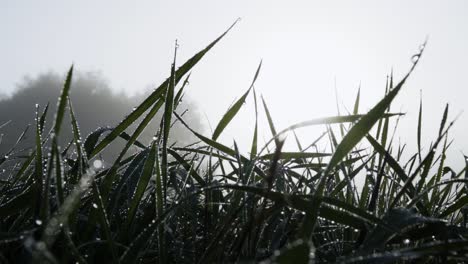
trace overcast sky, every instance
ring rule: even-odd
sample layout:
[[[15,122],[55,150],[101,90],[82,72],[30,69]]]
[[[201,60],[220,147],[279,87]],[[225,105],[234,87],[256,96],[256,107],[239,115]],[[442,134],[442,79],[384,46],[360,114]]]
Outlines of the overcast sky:
[[[410,59],[428,35],[429,41],[426,51],[419,65],[395,103],[393,108],[407,113],[407,117],[401,122],[400,136],[403,141],[414,145],[416,137],[416,122],[420,90],[424,100],[424,144],[436,136],[445,103],[451,103],[451,118],[466,108],[468,66],[468,1],[462,1],[282,1],[202,1],[63,1],[5,0],[0,3],[0,93],[10,93],[26,74],[32,76],[51,70],[64,74],[71,63],[80,71],[100,71],[116,90],[132,94],[152,84],[158,84],[168,76],[176,38],[180,45],[178,60],[180,64],[215,38],[240,16],[241,21],[228,36],[213,49],[193,71],[188,95],[198,103],[200,112],[215,126],[229,105],[248,88],[259,61],[263,58],[263,68],[256,86],[257,92],[266,98],[279,129],[295,122],[335,114],[335,79],[340,103],[351,109],[358,87],[361,82],[362,110],[367,110],[383,96],[386,74],[393,68],[397,81],[411,67]],[[249,143],[253,128],[252,100],[248,100],[247,107],[220,139],[230,144],[235,136],[245,147]],[[468,128],[468,113],[463,113],[451,135],[456,140],[451,152],[461,159],[460,150],[468,154],[468,140],[465,135]],[[309,135],[308,129],[300,134]]]

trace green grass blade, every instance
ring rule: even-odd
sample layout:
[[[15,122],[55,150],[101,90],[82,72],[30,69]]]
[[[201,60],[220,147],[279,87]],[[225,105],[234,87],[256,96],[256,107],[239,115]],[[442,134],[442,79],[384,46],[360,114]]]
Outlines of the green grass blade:
[[[261,68],[262,62],[260,62],[251,85],[241,98],[236,101],[233,105],[225,114],[216,127],[214,131],[212,136],[212,140],[216,141],[223,131],[236,115],[239,111],[244,103],[254,84],[259,74],[259,72]]]
[[[255,89],[253,89],[254,98],[255,114],[255,118],[254,133],[251,145],[250,158],[252,161],[257,155],[258,142],[257,144],[258,137],[258,116],[257,101],[257,97]]]
[[[422,97],[421,95],[420,102],[418,118],[417,139],[418,153],[419,158],[419,162],[421,162],[421,139],[422,121],[422,106],[423,108],[422,101]]]
[[[72,185],[76,184],[84,171],[86,170],[88,160],[87,159],[86,153],[83,146],[82,141],[81,135],[79,129],[78,123],[74,112],[71,100],[69,100],[69,105],[71,122],[72,124],[73,138],[76,149],[77,157],[76,159],[77,163],[77,169],[76,174],[72,175],[72,179],[69,179]]]
[[[123,120],[119,124],[118,126],[113,129],[111,133],[104,138],[92,151],[89,155],[89,159],[95,156],[99,153],[119,136],[127,128],[135,121],[149,108],[159,99],[161,95],[164,95],[169,84],[170,78],[169,78],[164,82]],[[199,52],[183,64],[175,73],[175,86],[183,76],[187,73],[203,58],[205,54],[221,40],[232,28],[237,22],[237,21],[229,27],[225,32],[212,42],[205,48]]]
[[[357,115],[359,110],[360,98],[360,87],[359,87],[357,95],[355,101],[353,111],[353,115]]]
[[[276,146],[280,145],[279,144],[279,140],[277,137],[277,132],[272,119],[271,114],[264,99],[263,96],[261,97],[264,109],[267,119],[272,136],[274,138]],[[268,145],[269,143],[265,144]]]
[[[55,135],[58,136],[64,116],[66,108],[68,102],[68,98],[71,86],[72,77],[73,73],[73,65],[72,65],[69,70],[64,84],[63,87],[62,92],[59,98],[56,113],[55,115],[54,130]]]
[[[148,185],[150,179],[153,173],[153,170],[155,166],[156,144],[153,142],[149,153],[146,159],[141,176],[140,176],[137,187],[131,201],[128,212],[126,221],[122,230],[122,234],[130,235],[130,229],[135,217],[137,209],[142,200],[145,191]]]

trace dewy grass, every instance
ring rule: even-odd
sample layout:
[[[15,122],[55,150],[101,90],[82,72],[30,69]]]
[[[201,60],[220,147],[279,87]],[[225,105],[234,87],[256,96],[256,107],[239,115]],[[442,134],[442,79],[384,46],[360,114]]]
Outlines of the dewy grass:
[[[388,82],[385,96],[367,113],[359,113],[360,90],[357,94],[352,114],[315,118],[278,130],[264,97],[259,108],[254,85],[261,68],[260,63],[251,85],[237,102],[222,117],[212,135],[203,135],[193,130],[177,112],[190,71],[203,56],[226,35],[227,31],[177,69],[175,57],[171,69],[171,76],[114,128],[97,130],[86,137],[80,135],[79,118],[74,113],[69,92],[73,87],[73,67],[69,71],[59,100],[52,130],[44,131],[48,107],[36,107],[35,144],[30,152],[12,150],[0,159],[2,178],[0,184],[0,263],[206,263],[237,262],[294,263],[452,263],[468,261],[467,219],[468,209],[468,170],[456,171],[447,164],[447,149],[452,145],[447,133],[454,122],[449,122],[448,107],[444,111],[438,135],[429,149],[420,145],[422,114],[422,103],[419,111],[417,153],[408,153],[409,160],[402,160],[405,147],[394,144],[392,132],[402,114],[389,112],[390,106],[419,60],[423,50],[417,54],[410,72],[394,87],[393,78]],[[232,146],[216,141],[236,116],[249,96],[254,96],[255,116],[250,153],[242,153],[234,142]],[[173,122],[182,122],[200,141],[188,146],[169,146]],[[99,153],[120,137],[128,141],[109,168],[99,167]],[[294,133],[296,129],[310,126],[327,129],[307,148]],[[142,145],[137,139],[158,112],[164,117],[149,146]],[[264,146],[258,143],[258,111],[264,110],[272,137]],[[71,125],[74,137],[72,144],[59,146],[60,131],[64,125]],[[297,150],[283,150],[284,134],[294,134]],[[66,114],[70,114],[71,124],[62,123]],[[128,129],[136,120],[140,120],[134,131]],[[139,151],[127,152],[133,145]]]

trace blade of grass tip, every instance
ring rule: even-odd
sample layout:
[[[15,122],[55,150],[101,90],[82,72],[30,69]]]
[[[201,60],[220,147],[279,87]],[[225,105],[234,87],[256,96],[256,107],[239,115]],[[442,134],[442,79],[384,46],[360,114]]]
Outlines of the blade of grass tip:
[[[170,80],[172,78],[169,78],[165,81],[150,95],[123,120],[119,124],[118,126],[113,129],[111,133],[106,136],[92,151],[89,156],[90,159],[95,156],[99,153],[112,142],[127,128],[145,112],[149,108],[159,99],[161,95],[165,94]],[[239,20],[236,20],[227,30],[205,48],[196,54],[182,65],[182,66],[178,68],[175,74],[175,85],[179,82],[182,77],[187,73],[203,58],[205,54],[219,42],[234,26]]]
[[[48,219],[49,211],[49,193],[50,179],[52,171],[54,167],[54,160],[56,155],[60,155],[58,148],[58,141],[57,139],[60,131],[66,108],[70,91],[73,73],[73,64],[69,70],[65,81],[62,90],[61,94],[58,100],[56,113],[55,114],[55,119],[53,127],[52,140],[52,148],[50,152],[44,188],[43,192],[42,209],[42,215],[41,219],[44,221]],[[56,175],[56,179],[55,183],[57,188],[58,202],[63,202],[64,197],[63,190],[62,172],[61,168],[55,167]],[[57,166],[62,166],[59,159],[55,164]]]
[[[55,117],[54,130],[55,136],[59,136],[58,135],[60,131],[66,108],[68,101],[69,93],[70,91],[73,72],[73,65],[72,65],[69,70],[60,96],[58,100],[58,103],[56,112]]]
[[[253,80],[249,88],[239,100],[237,100],[225,114],[216,127],[214,131],[211,139],[216,141],[223,131],[232,120],[237,114],[241,108],[245,101],[248,95],[252,89],[258,77],[259,73],[261,69],[262,61],[261,61],[258,66]]]
[[[417,56],[418,60],[414,61],[412,67],[406,75],[394,89],[393,89],[378,103],[352,127],[348,133],[344,137],[336,149],[321,177],[316,191],[316,195],[312,202],[312,209],[307,211],[301,228],[302,230],[303,238],[310,240],[312,236],[322,200],[322,198],[327,180],[331,176],[329,175],[335,167],[352,149],[363,137],[365,137],[379,119],[384,115],[386,110],[398,93],[416,66],[420,56],[422,55],[424,49],[421,49]]]
[[[443,117],[441,121],[439,132],[439,136],[441,135],[445,126],[447,119],[448,114],[449,106],[447,103],[444,111],[443,116]]]
[[[44,129],[46,116],[49,108],[49,105],[51,104],[47,103],[45,109],[44,109],[40,119],[40,124],[41,134],[43,133]]]
[[[339,105],[339,97],[337,89],[337,81],[335,76],[334,86],[335,96],[335,102],[337,111],[337,115],[340,116],[341,116],[341,113]],[[339,125],[341,136],[344,136],[344,128],[343,124],[339,124]]]
[[[191,73],[189,73],[185,79],[182,85],[182,86],[179,90],[175,96],[174,101],[174,108],[175,110],[180,103],[181,103],[183,96],[185,87],[189,84],[189,79],[191,75]]]
[[[360,97],[360,93],[361,85],[359,85],[358,92],[356,97],[354,106],[353,111],[353,115],[357,115],[359,110]]]
[[[253,89],[254,98],[255,114],[255,122],[254,133],[252,141],[251,149],[250,154],[250,159],[252,160],[256,157],[257,153],[257,149],[258,145],[257,143],[258,137],[258,115],[257,102],[257,98],[255,89]]]
[[[392,84],[389,84],[392,82],[393,70],[392,68],[390,79],[390,83],[389,81],[389,77],[388,74],[386,80],[384,96],[386,96],[388,93],[391,87],[393,87]],[[376,138],[378,141],[380,138],[382,126],[382,120],[379,120],[377,127],[375,139]]]
[[[419,162],[421,162],[421,138],[422,120],[422,106],[423,108],[422,101],[422,93],[420,90],[420,102],[418,120],[417,136],[417,140],[418,152]]]
[[[69,103],[70,115],[72,126],[73,134],[73,138],[77,154],[77,159],[76,159],[78,163],[77,170],[78,168],[77,174],[70,176],[73,178],[69,179],[69,180],[72,185],[76,184],[84,171],[85,171],[87,162],[88,162],[82,143],[81,137],[77,121],[74,112],[71,100],[69,98]]]
[[[274,138],[276,147],[278,147],[279,143],[279,139],[277,137],[277,132],[274,125],[271,115],[264,98],[262,95],[261,97],[264,109],[267,119],[272,136]],[[270,143],[268,142],[265,146],[266,146]]]

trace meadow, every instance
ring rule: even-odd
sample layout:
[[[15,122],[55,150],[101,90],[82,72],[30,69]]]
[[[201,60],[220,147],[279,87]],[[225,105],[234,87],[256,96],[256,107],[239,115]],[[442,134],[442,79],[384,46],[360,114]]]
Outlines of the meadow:
[[[68,72],[53,116],[48,115],[49,106],[36,105],[34,132],[35,142],[31,152],[19,152],[14,147],[0,158],[0,165],[4,176],[0,183],[0,263],[328,263],[460,263],[468,259],[467,221],[468,183],[466,168],[456,171],[447,164],[446,153],[451,144],[448,133],[455,121],[450,120],[447,106],[441,116],[439,131],[430,146],[421,146],[421,111],[418,122],[418,151],[411,153],[393,139],[401,113],[391,111],[391,105],[422,56],[425,45],[414,55],[412,69],[400,80],[388,79],[384,97],[366,113],[359,112],[360,96],[358,91],[351,113],[312,119],[278,130],[265,99],[256,95],[255,82],[261,70],[260,63],[249,88],[226,112],[211,135],[203,135],[186,124],[183,114],[178,109],[193,67],[227,34],[229,30],[176,69],[175,54],[169,77],[113,128],[98,128],[87,136],[80,133],[79,117],[75,116],[70,91],[73,87],[73,65]],[[241,154],[236,144],[227,145],[217,140],[243,106],[246,98],[253,98],[255,113],[250,151]],[[174,123],[182,123],[198,140],[182,147],[170,141]],[[121,138],[126,142],[110,166],[104,167],[98,155]],[[163,117],[149,146],[140,142],[139,137],[158,113]],[[304,127],[313,127],[324,132],[311,144],[305,144],[293,131]],[[259,115],[265,116],[272,138],[265,144],[260,144],[258,138]],[[64,126],[72,126],[73,138],[67,145],[58,143]],[[294,141],[296,151],[283,151],[284,141]],[[45,129],[47,122],[53,122],[50,130]],[[67,114],[71,124],[63,122]],[[325,151],[320,146],[329,146]]]

